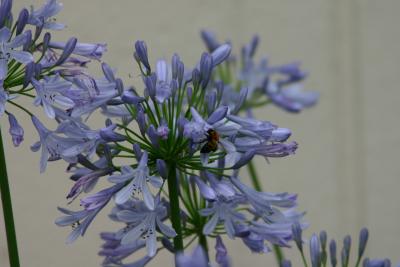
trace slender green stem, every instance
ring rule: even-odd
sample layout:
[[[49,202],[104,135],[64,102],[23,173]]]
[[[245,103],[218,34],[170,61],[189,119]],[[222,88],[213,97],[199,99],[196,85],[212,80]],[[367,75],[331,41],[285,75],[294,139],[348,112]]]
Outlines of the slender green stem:
[[[262,187],[258,179],[258,178],[255,167],[253,161],[250,161],[247,166],[248,166],[248,169],[252,183],[254,187],[257,191],[262,191]]]
[[[15,106],[19,108],[28,114],[28,115],[33,116],[33,114],[28,110],[22,106],[18,104],[17,103],[10,100],[6,101],[8,102]]]
[[[276,259],[280,267],[281,266],[283,259],[284,261],[284,256],[282,251],[280,247],[276,245],[273,245],[273,248]]]
[[[168,162],[168,187],[170,203],[170,216],[173,228],[177,234],[174,240],[174,245],[175,251],[183,251],[183,241],[182,234],[181,213],[179,202],[179,184],[177,180],[176,171],[176,166],[175,162]]]
[[[308,267],[308,265],[304,255],[303,251],[300,251],[303,263],[305,267]]]
[[[257,191],[262,191],[262,187],[257,174],[253,161],[250,161],[247,166],[248,166],[248,169],[252,183],[254,187]],[[279,266],[280,266],[285,257],[282,250],[279,246],[275,245],[273,245],[274,254]]]
[[[358,267],[361,261],[361,258],[363,257],[358,257],[357,260],[355,267]]]
[[[5,156],[1,133],[1,128],[0,130],[0,188],[2,205],[6,231],[8,250],[10,266],[13,267],[20,267],[19,260],[17,244],[13,215],[11,198],[7,174]]]

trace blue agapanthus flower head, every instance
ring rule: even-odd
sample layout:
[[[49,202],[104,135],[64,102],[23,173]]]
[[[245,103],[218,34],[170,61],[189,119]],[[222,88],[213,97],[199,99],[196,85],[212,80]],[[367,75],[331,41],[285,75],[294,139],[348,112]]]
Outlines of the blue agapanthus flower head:
[[[339,258],[335,240],[328,241],[327,233],[313,234],[306,247],[302,232],[308,225],[303,219],[304,213],[297,210],[297,194],[282,192],[278,193],[262,191],[252,163],[253,158],[282,158],[296,153],[299,144],[291,140],[292,129],[281,127],[265,118],[260,119],[254,116],[252,110],[271,103],[289,112],[296,113],[316,104],[320,95],[316,92],[304,90],[302,82],[308,75],[297,62],[273,66],[266,57],[257,60],[255,56],[260,38],[255,36],[241,48],[239,55],[233,55],[231,42],[220,43],[212,32],[204,30],[201,34],[208,51],[200,54],[194,67],[184,63],[177,53],[169,60],[161,59],[152,64],[150,49],[143,40],[135,41],[133,57],[140,71],[137,87],[126,87],[113,68],[101,60],[108,47],[104,42],[92,43],[82,42],[75,37],[60,40],[50,31],[63,29],[65,25],[54,18],[62,9],[62,4],[56,0],[48,0],[40,7],[23,8],[17,15],[12,15],[12,0],[3,0],[0,4],[0,117],[7,115],[11,140],[18,147],[24,139],[24,130],[14,109],[22,111],[31,118],[39,140],[31,146],[32,151],[40,151],[39,172],[44,172],[49,162],[60,160],[67,162],[72,184],[66,195],[69,205],[79,199],[80,210],[58,208],[63,215],[54,222],[59,226],[72,228],[67,238],[67,243],[72,243],[87,232],[91,224],[107,205],[113,205],[109,218],[123,226],[113,232],[105,232],[100,235],[104,242],[99,253],[104,259],[102,266],[142,267],[151,261],[161,249],[165,249],[174,254],[175,265],[179,267],[233,266],[223,239],[240,240],[251,252],[265,253],[295,244],[306,264],[305,249],[309,248],[310,267],[326,266],[329,261],[333,267],[340,261],[347,267],[351,259],[352,238],[345,236]],[[356,267],[362,262],[364,267],[391,266],[388,259],[363,259],[369,232],[364,228],[360,233],[356,261]],[[35,107],[58,124],[53,128],[39,119]],[[104,126],[91,126],[89,119],[94,112],[104,119]],[[97,64],[103,73],[99,76],[92,76],[88,70],[89,64]],[[253,185],[247,184],[243,167],[248,167]],[[185,248],[197,240],[199,244],[191,253],[184,252]],[[210,256],[210,241],[215,241],[215,261]],[[22,103],[21,98],[31,98],[31,108]],[[129,261],[131,255],[140,253],[141,257]],[[284,260],[280,266],[291,266],[290,261]]]
[[[303,91],[301,83],[307,76],[307,73],[300,68],[300,64],[297,62],[275,66],[270,66],[268,58],[264,57],[257,62],[255,58],[256,51],[260,40],[259,36],[255,35],[248,44],[244,45],[241,49],[240,57],[231,55],[231,60],[227,60],[224,64],[218,67],[218,71],[215,74],[217,80],[222,80],[228,87],[228,92],[224,99],[228,103],[239,95],[239,89],[244,86],[248,89],[246,105],[242,108],[249,109],[265,105],[271,102],[277,106],[289,112],[299,112],[304,109],[313,106],[318,101],[319,95],[316,91]],[[201,32],[203,41],[210,52],[217,50],[220,44],[213,32],[205,30]],[[240,62],[235,62],[240,59]]]
[[[134,57],[142,74],[142,91],[132,87],[126,89],[108,65],[102,64],[105,80],[89,79],[81,75],[66,79],[69,87],[56,94],[74,100],[64,113],[58,113],[63,108],[59,102],[48,102],[60,124],[56,131],[42,129],[41,142],[56,159],[63,158],[69,162],[74,184],[67,197],[72,201],[84,193],[92,191],[100,179],[107,179],[113,186],[81,199],[82,210],[67,219],[63,217],[56,222],[60,225],[67,225],[66,221],[80,226],[80,230],[73,230],[68,241],[72,240],[85,233],[87,227],[100,210],[113,198],[115,205],[110,217],[114,221],[123,223],[125,227],[113,233],[105,233],[101,236],[106,241],[100,254],[105,257],[104,266],[141,266],[151,260],[162,246],[175,254],[181,251],[185,242],[197,237],[205,242],[218,234],[216,249],[217,253],[216,262],[221,266],[230,266],[230,261],[221,237],[226,234],[231,239],[240,239],[253,252],[266,253],[272,250],[272,245],[287,247],[293,238],[292,224],[297,222],[302,230],[307,224],[300,223],[304,214],[296,210],[298,197],[294,194],[261,192],[244,183],[239,175],[240,168],[247,165],[254,157],[283,157],[293,154],[297,147],[297,143],[288,141],[292,131],[267,121],[242,116],[240,112],[247,102],[248,87],[243,87],[234,101],[227,102],[223,99],[230,93],[225,90],[228,85],[214,79],[216,70],[229,59],[231,48],[229,44],[221,44],[211,53],[203,52],[194,68],[187,68],[176,53],[170,61],[158,60],[154,68],[150,65],[148,46],[142,40],[135,43]],[[83,115],[89,114],[99,107],[107,118],[105,127],[94,131],[79,118]],[[130,263],[125,263],[125,258],[145,248],[145,257]],[[60,143],[71,142],[68,146],[52,148],[52,139]],[[50,80],[44,80],[43,89],[54,90]],[[209,265],[208,257],[202,258],[201,249],[195,252],[204,262],[205,266]],[[177,264],[186,264],[186,256],[182,255],[177,258]]]
[[[68,142],[76,143],[83,142],[76,137],[66,136],[54,136],[59,134],[45,129],[44,124],[38,120],[33,107],[43,108],[47,116],[58,121],[72,120],[78,123],[84,115],[88,115],[111,99],[119,94],[120,80],[114,80],[109,70],[104,71],[104,77],[94,78],[87,72],[86,68],[91,58],[99,61],[106,49],[106,45],[102,43],[96,44],[78,42],[77,38],[71,37],[67,42],[57,41],[51,33],[52,30],[62,30],[64,25],[56,21],[55,16],[62,10],[62,4],[56,0],[48,0],[39,8],[31,7],[30,9],[24,8],[14,17],[11,12],[12,0],[1,1],[0,10],[0,116],[7,114],[9,119],[12,141],[16,147],[23,141],[24,130],[18,121],[15,111],[19,109],[32,118],[34,125],[38,129],[44,150],[41,161],[41,171],[44,171],[47,160],[56,160],[61,158],[71,161],[71,157],[62,153],[63,148],[68,146]],[[32,98],[33,106],[27,107],[20,103],[20,98]],[[57,143],[59,139],[66,142]],[[34,149],[38,148],[37,144]]]

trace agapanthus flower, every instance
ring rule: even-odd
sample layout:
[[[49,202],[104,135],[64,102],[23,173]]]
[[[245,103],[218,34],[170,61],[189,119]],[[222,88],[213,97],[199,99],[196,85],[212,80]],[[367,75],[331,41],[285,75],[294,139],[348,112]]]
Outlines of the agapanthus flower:
[[[79,236],[83,236],[91,223],[96,216],[109,201],[116,191],[118,191],[121,187],[120,185],[116,185],[109,188],[103,190],[93,195],[81,199],[81,205],[85,208],[80,211],[71,211],[63,208],[59,208],[60,211],[65,214],[65,216],[58,218],[55,223],[60,226],[72,226],[73,230],[68,237],[66,241],[67,243],[71,243],[75,241]]]
[[[300,69],[300,64],[296,62],[277,66],[270,66],[267,58],[264,57],[257,63],[254,57],[259,43],[259,36],[255,35],[249,43],[242,47],[240,57],[231,56],[231,60],[225,62],[226,68],[221,66],[218,72],[216,72],[217,79],[222,80],[226,85],[224,100],[226,104],[238,97],[239,93],[237,89],[244,86],[248,88],[247,99],[245,107],[247,109],[263,106],[271,102],[283,109],[290,112],[298,112],[306,108],[313,106],[318,100],[319,94],[313,91],[305,91],[301,90],[301,82],[308,74]],[[209,51],[215,51],[220,44],[217,39],[214,33],[207,31],[202,31],[202,37]],[[241,61],[240,64],[234,64],[238,57]],[[234,68],[240,66],[238,70]]]
[[[61,10],[63,5],[62,4],[57,2],[57,0],[47,0],[47,2],[37,10],[34,10],[32,6],[31,10],[30,15],[28,19],[28,23],[37,26],[41,27],[45,29],[58,30],[60,30],[64,28],[64,24],[57,23],[53,17],[58,14]]]
[[[107,234],[107,246],[112,246],[111,250],[102,250],[106,266],[135,266],[146,263],[156,254],[159,242],[170,251],[175,253],[183,248],[180,244],[189,237],[199,235],[206,239],[218,233],[226,234],[231,238],[240,237],[251,251],[264,252],[271,251],[265,242],[285,247],[292,238],[291,224],[302,219],[303,213],[296,211],[296,196],[292,194],[259,192],[242,183],[237,177],[238,169],[247,164],[254,156],[281,157],[292,154],[298,146],[287,141],[292,133],[289,129],[279,127],[271,122],[242,117],[239,112],[245,103],[248,89],[244,86],[233,103],[223,103],[224,85],[213,80],[213,71],[229,57],[230,45],[222,44],[211,53],[203,53],[198,63],[192,70],[186,70],[178,55],[173,56],[170,64],[163,60],[157,61],[155,69],[151,67],[146,44],[139,40],[135,45],[135,58],[141,69],[144,90],[142,95],[133,87],[126,89],[108,65],[102,64],[104,77],[102,81],[105,87],[96,79],[90,80],[78,75],[72,79],[66,78],[73,86],[64,94],[74,101],[72,109],[59,113],[60,126],[56,134],[79,141],[59,153],[63,156],[73,157],[72,167],[76,170],[75,183],[67,197],[73,200],[85,192],[91,191],[101,177],[108,177],[108,181],[120,188],[112,193],[116,204],[109,218],[127,225],[111,237]],[[91,130],[78,119],[81,115],[88,114],[100,107],[104,115],[109,116],[105,129]],[[143,243],[137,244],[142,237],[145,241],[147,256],[131,263],[125,263],[125,258],[143,247]],[[217,264],[229,266],[225,248],[220,239],[217,246],[218,254]],[[165,225],[163,220],[171,220],[172,228]],[[94,205],[94,210],[102,208],[101,203]],[[160,200],[162,195],[167,197],[167,201]],[[87,97],[90,101],[78,103]],[[104,161],[96,161],[96,155]],[[161,235],[157,239],[157,229]],[[56,113],[61,111],[54,106]],[[86,201],[80,201],[87,207]]]
[[[88,63],[84,56],[99,59],[105,51],[105,44],[94,44],[78,42],[76,38],[72,37],[65,43],[58,42],[47,30],[61,30],[65,25],[56,22],[54,17],[62,10],[62,4],[55,0],[48,0],[40,8],[31,7],[30,11],[24,7],[15,17],[11,14],[12,0],[1,1],[0,15],[0,117],[3,113],[14,114],[13,108],[18,108],[28,115],[33,117],[33,112],[23,104],[19,103],[20,96],[34,98],[34,105],[42,107],[49,118],[58,120],[61,113],[73,115],[75,120],[79,120],[81,115],[87,115],[110,99],[117,95],[116,91],[120,82],[115,80],[109,81],[105,78],[96,79],[91,77],[84,69]],[[15,146],[22,141],[22,127],[17,123],[17,117],[10,117],[10,130]],[[66,144],[61,143],[59,148],[55,146],[51,149],[53,155],[50,159],[61,158],[59,149]],[[41,160],[41,170],[44,170],[45,160]],[[30,24],[36,27],[34,32],[28,27]],[[17,19],[14,24],[13,17]],[[37,117],[33,120],[38,121]]]
[[[136,242],[132,242],[128,244],[124,245],[121,244],[121,234],[105,232],[100,234],[105,243],[102,246],[102,248],[98,255],[105,257],[103,264],[105,266],[109,265],[114,264],[118,266],[122,266],[121,265],[122,260],[129,256],[133,253],[145,247],[145,240],[139,238]],[[145,256],[149,259],[152,257]]]
[[[22,46],[27,42],[26,34],[19,35],[10,41],[11,36],[12,34],[10,29],[6,27],[0,28],[0,80],[4,80],[7,76],[8,70],[8,63],[10,60],[14,60],[23,64],[26,64],[33,61],[33,57],[32,54],[26,51],[20,51],[15,49]]]
[[[170,227],[163,223],[163,221],[167,215],[167,210],[165,204],[161,201],[159,197],[155,197],[154,209],[150,209],[142,202],[135,201],[127,203],[129,208],[118,211],[116,215],[117,220],[127,224],[127,228],[120,234],[121,238],[121,244],[124,245],[136,242],[141,239],[145,240],[148,257],[152,257],[156,254],[157,246],[157,227],[163,235],[171,238],[176,236],[176,232]]]
[[[228,200],[222,197],[210,203],[210,207],[204,209],[199,212],[203,216],[211,216],[207,223],[202,230],[205,235],[210,235],[214,231],[217,226],[219,222],[223,222],[227,234],[230,238],[234,238],[235,232],[234,225],[241,222],[244,222],[246,218],[243,214],[237,211],[238,205],[242,199],[240,197],[233,199]]]
[[[68,157],[70,156],[64,156],[62,152],[68,148],[69,148],[80,143],[80,140],[76,138],[58,136],[55,132],[48,129],[41,123],[37,117],[33,116],[32,121],[38,132],[40,140],[31,146],[32,151],[37,152],[41,147],[40,168],[40,172],[44,172],[46,168],[48,161],[58,160],[62,158],[68,162],[76,162],[76,156]]]
[[[74,102],[69,98],[65,96],[72,85],[71,83],[61,78],[57,75],[52,77],[48,77],[42,82],[37,81],[36,79],[32,79],[32,83],[37,93],[34,103],[37,106],[42,105],[45,111],[46,115],[50,118],[55,118],[55,112],[53,108],[56,104],[65,109],[70,109],[74,107]]]
[[[85,234],[93,220],[110,203],[115,203],[109,218],[124,225],[121,230],[101,234],[105,242],[99,254],[105,257],[103,266],[142,267],[152,260],[160,249],[165,248],[176,255],[176,267],[213,267],[204,249],[211,238],[216,238],[215,261],[220,267],[230,267],[230,260],[222,236],[226,234],[230,239],[240,239],[252,252],[266,253],[272,250],[270,246],[289,247],[293,239],[305,261],[302,231],[308,225],[302,221],[305,213],[297,211],[297,194],[264,192],[255,185],[254,189],[239,179],[239,170],[257,156],[279,158],[294,154],[298,146],[296,142],[288,141],[293,131],[265,120],[254,118],[251,109],[271,103],[289,112],[298,112],[315,104],[320,95],[312,91],[303,91],[301,83],[307,75],[297,62],[275,66],[270,65],[267,58],[254,60],[260,37],[255,36],[241,50],[240,57],[231,55],[231,44],[218,42],[212,33],[203,31],[202,36],[209,51],[201,54],[197,64],[191,68],[185,65],[176,53],[170,61],[160,60],[152,68],[146,43],[140,40],[135,43],[134,58],[139,66],[143,91],[125,87],[112,68],[103,62],[101,77],[93,77],[86,68],[93,58],[97,63],[106,51],[106,43],[84,43],[71,36],[66,43],[55,39],[46,29],[57,31],[65,27],[54,19],[63,6],[56,0],[48,0],[41,8],[21,9],[13,25],[12,0],[3,0],[0,5],[0,116],[7,113],[13,145],[17,146],[23,141],[24,130],[17,119],[8,109],[12,106],[20,109],[31,117],[40,139],[31,147],[34,152],[41,149],[40,172],[44,171],[48,162],[62,159],[67,162],[73,184],[67,195],[69,204],[79,198],[80,211],[58,208],[64,215],[55,221],[58,226],[73,226],[66,242],[71,243]],[[309,242],[311,266],[327,266],[327,233],[322,231],[319,236],[314,234]],[[48,129],[28,108],[14,101],[23,96],[34,98],[34,105],[43,108],[47,116],[59,123],[55,130]],[[106,121],[105,127],[94,129],[87,124],[90,115],[100,109]],[[351,237],[345,236],[340,254],[343,266],[348,266],[350,259]],[[357,267],[362,259],[368,238],[368,231],[364,228],[360,233],[357,262]],[[366,258],[362,266],[390,266],[390,260]],[[337,266],[336,241],[331,241],[329,245],[331,266]],[[199,245],[190,257],[182,252],[193,240],[199,240]],[[145,256],[125,264],[127,257],[145,248]],[[112,184],[93,193],[101,179]],[[288,267],[292,264],[286,260],[280,265]],[[34,33],[27,25],[36,26]]]
[[[116,194],[116,198],[115,200],[117,204],[123,204],[136,194],[142,194],[143,196],[144,202],[148,208],[152,210],[155,206],[153,197],[147,183],[151,183],[155,188],[160,188],[163,182],[161,178],[156,176],[150,176],[149,172],[148,163],[148,156],[147,152],[144,152],[136,169],[134,169],[129,166],[122,166],[120,175],[113,175],[109,177],[109,181],[115,183],[121,183],[128,182],[126,186],[120,191]]]
[[[312,91],[303,91],[301,86],[297,84],[288,86],[285,89],[279,88],[275,85],[271,85],[267,84],[265,88],[266,93],[270,98],[273,103],[287,111],[292,112],[299,112],[305,108],[311,107],[311,106],[315,105],[319,98],[319,93]]]
[[[107,102],[120,95],[120,90],[123,90],[123,85],[121,79],[115,79],[111,69],[107,64],[103,63],[102,68],[104,76],[98,79],[90,77],[86,75],[79,75],[75,76],[73,80],[74,86],[68,93],[70,98],[74,101],[75,105],[71,110],[70,113],[72,117],[80,117],[84,115],[89,115],[95,110],[107,104]]]

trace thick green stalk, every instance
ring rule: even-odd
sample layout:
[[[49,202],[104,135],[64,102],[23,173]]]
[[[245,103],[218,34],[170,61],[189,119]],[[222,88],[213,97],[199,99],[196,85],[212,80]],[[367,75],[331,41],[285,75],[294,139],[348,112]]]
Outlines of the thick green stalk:
[[[0,131],[0,188],[2,204],[5,225],[6,231],[8,250],[10,266],[13,267],[20,267],[19,260],[17,244],[14,221],[13,216],[12,205],[7,173],[6,166],[5,156],[1,133],[1,128]]]
[[[174,239],[174,247],[176,251],[183,251],[182,227],[181,220],[181,212],[179,204],[179,184],[177,180],[176,173],[176,166],[174,162],[168,162],[168,186],[170,205],[170,218],[174,229],[177,235]]]
[[[262,187],[257,175],[255,167],[253,161],[250,161],[247,166],[248,166],[248,169],[252,183],[254,187],[257,191],[262,191]],[[285,258],[282,250],[279,246],[275,245],[273,245],[274,254],[279,266],[280,266],[282,262]]]

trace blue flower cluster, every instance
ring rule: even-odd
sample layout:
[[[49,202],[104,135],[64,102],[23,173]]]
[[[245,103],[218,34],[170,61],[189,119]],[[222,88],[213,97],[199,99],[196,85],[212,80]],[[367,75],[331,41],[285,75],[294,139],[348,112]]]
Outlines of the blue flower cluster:
[[[42,107],[48,117],[59,121],[63,120],[78,121],[82,115],[89,114],[118,93],[111,93],[116,90],[116,81],[109,81],[104,78],[96,79],[90,76],[85,69],[91,58],[98,61],[107,48],[105,44],[78,43],[76,38],[71,38],[66,42],[53,41],[50,31],[63,29],[64,25],[56,22],[54,16],[58,14],[62,8],[62,4],[54,0],[50,0],[37,10],[33,8],[29,11],[25,8],[20,11],[15,22],[11,12],[12,6],[12,0],[3,0],[0,7],[0,117],[5,113],[8,117],[13,144],[17,146],[23,141],[24,131],[11,111],[14,108],[22,110],[32,117],[33,122],[40,133],[41,140],[49,139],[44,143],[41,164],[41,171],[44,171],[48,159],[53,160],[61,158],[72,160],[70,157],[61,155],[61,151],[64,144],[58,144],[58,138],[53,132],[46,130],[29,109],[18,103],[20,97],[33,98],[33,105]],[[39,144],[33,146],[33,149],[39,149]],[[71,138],[65,139],[74,142]]]
[[[64,26],[53,19],[63,6],[55,0],[49,0],[39,9],[23,9],[14,23],[11,13],[12,0],[1,1],[0,42],[0,78],[2,86],[0,92],[0,112],[8,115],[13,143],[18,146],[22,141],[24,131],[9,108],[19,108],[30,116],[39,136],[39,141],[32,145],[32,151],[40,151],[40,171],[44,172],[49,161],[65,160],[74,183],[67,197],[72,202],[79,197],[82,210],[76,211],[58,208],[65,215],[56,220],[58,226],[72,226],[72,231],[67,239],[68,244],[84,235],[91,223],[105,206],[111,202],[115,205],[109,218],[124,225],[119,231],[101,234],[105,242],[100,254],[105,257],[104,265],[124,265],[123,260],[136,251],[146,247],[146,256],[132,266],[141,266],[152,259],[161,248],[180,254],[187,245],[197,239],[204,249],[209,239],[217,238],[220,254],[224,254],[222,235],[241,240],[252,252],[265,253],[271,250],[270,245],[288,247],[292,237],[291,224],[300,222],[304,213],[296,211],[297,199],[296,194],[260,192],[245,184],[241,178],[240,169],[248,164],[255,156],[269,157],[283,157],[293,154],[297,148],[297,142],[288,141],[292,131],[242,112],[261,105],[252,100],[260,93],[286,110],[298,111],[318,98],[297,91],[289,97],[282,92],[293,90],[287,87],[305,78],[296,65],[268,68],[265,63],[257,65],[252,62],[256,40],[243,48],[243,69],[239,70],[235,79],[230,72],[234,62],[229,42],[220,44],[204,31],[203,36],[210,51],[202,54],[194,67],[187,67],[176,53],[170,61],[158,60],[154,68],[150,63],[146,43],[140,40],[135,43],[134,58],[138,64],[143,84],[143,90],[124,86],[111,67],[100,61],[107,45],[101,44],[79,43],[75,37],[63,42],[53,40],[49,30],[61,30]],[[32,98],[34,106],[42,107],[46,115],[58,123],[56,129],[48,129],[29,109],[18,103],[19,96]],[[87,122],[90,114],[98,110],[105,116],[105,127],[94,130]],[[103,73],[102,77],[94,77],[88,73],[86,67],[93,60],[100,63]],[[100,179],[107,179],[110,186],[91,194]],[[271,75],[279,72],[284,80],[272,80]],[[268,88],[276,88],[272,94]]]
[[[81,211],[58,208],[64,215],[56,220],[58,226],[73,226],[67,240],[69,244],[84,235],[91,223],[107,204],[114,203],[110,219],[124,225],[118,231],[101,233],[104,243],[99,254],[104,257],[103,266],[144,266],[163,248],[177,255],[176,266],[208,266],[208,240],[216,239],[216,262],[221,266],[231,266],[222,237],[241,240],[252,252],[265,253],[271,251],[271,246],[288,247],[293,239],[298,243],[295,235],[307,226],[302,220],[304,213],[297,211],[297,198],[296,194],[264,192],[245,183],[240,172],[254,157],[279,158],[295,154],[297,143],[289,140],[292,132],[273,123],[255,118],[251,109],[272,103],[289,112],[297,112],[316,103],[318,96],[316,92],[302,91],[300,85],[306,74],[294,63],[278,66],[270,66],[265,58],[256,64],[254,57],[259,37],[255,37],[241,49],[240,63],[231,53],[231,44],[218,42],[212,33],[205,31],[201,34],[209,51],[202,54],[195,66],[186,66],[176,53],[170,61],[158,60],[154,67],[150,62],[146,43],[138,40],[134,46],[134,58],[141,74],[142,88],[125,87],[112,68],[100,60],[106,49],[106,44],[79,43],[75,37],[64,42],[54,41],[49,30],[61,30],[65,26],[54,19],[63,6],[55,0],[49,0],[39,9],[21,10],[15,22],[11,13],[12,0],[2,0],[0,7],[0,115],[7,114],[13,143],[17,146],[22,142],[24,131],[9,108],[18,108],[30,116],[39,136],[39,141],[32,145],[31,150],[40,152],[40,171],[44,172],[49,161],[63,160],[68,163],[68,170],[74,183],[67,196],[71,203],[80,197]],[[17,102],[19,97],[32,98],[34,106],[42,107],[46,115],[57,122],[56,129],[49,129],[27,108]],[[93,128],[87,123],[90,115],[99,110],[104,117],[105,127]],[[93,77],[87,70],[87,64],[97,62],[104,73],[100,77]],[[183,249],[196,240],[201,244],[192,257],[183,254]],[[144,248],[145,256],[132,263],[125,263],[125,258]],[[99,179],[108,181],[108,187],[97,190]]]
[[[115,206],[110,216],[111,220],[125,224],[119,231],[101,234],[105,242],[99,255],[105,256],[104,266],[124,265],[123,259],[142,248],[146,248],[146,256],[131,266],[139,266],[154,257],[162,247],[174,252],[182,251],[185,243],[199,239],[203,247],[207,247],[207,238],[218,238],[222,244],[221,235],[239,239],[252,251],[261,253],[270,251],[268,243],[288,247],[292,236],[291,226],[302,219],[304,213],[296,211],[297,201],[296,194],[259,192],[244,183],[239,176],[240,169],[256,156],[269,157],[282,157],[293,154],[297,147],[296,143],[287,141],[291,134],[289,129],[281,128],[270,122],[241,116],[240,111],[246,102],[247,88],[243,87],[239,93],[239,98],[228,105],[224,105],[225,84],[214,75],[217,68],[229,58],[231,46],[223,43],[211,53],[202,53],[198,65],[187,69],[177,54],[173,56],[170,63],[164,60],[157,61],[154,71],[149,62],[146,43],[137,40],[134,55],[142,75],[144,89],[142,94],[135,88],[125,88],[108,67],[103,64],[106,83],[117,81],[100,108],[107,118],[105,128],[93,131],[74,115],[76,110],[73,106],[69,112],[69,117],[56,115],[60,122],[59,127],[54,131],[47,130],[35,118],[34,123],[41,137],[37,147],[42,146],[42,159],[50,157],[63,159],[70,163],[69,170],[75,183],[67,197],[72,200],[94,189],[99,179],[107,179],[112,185],[94,194],[80,199],[82,211],[59,210],[66,214],[55,222],[61,226],[73,225],[73,230],[67,240],[71,242],[85,233],[91,222],[110,200],[114,198]],[[89,108],[78,115],[90,113],[93,108]],[[167,224],[168,219],[172,223],[172,227]]]
[[[223,81],[227,88],[224,103],[226,104],[239,97],[239,88],[244,86],[248,89],[247,100],[245,107],[250,108],[265,106],[265,104],[272,103],[286,111],[296,113],[304,109],[312,106],[318,101],[319,93],[314,91],[303,91],[301,82],[306,78],[307,73],[300,69],[300,63],[296,62],[275,66],[269,66],[268,58],[264,57],[257,63],[254,58],[260,38],[256,35],[251,39],[249,43],[242,47],[240,56],[235,56],[231,55],[219,69],[216,73],[217,78]],[[201,36],[209,51],[211,52],[218,48],[220,44],[217,39],[214,33],[209,31],[202,31]]]

